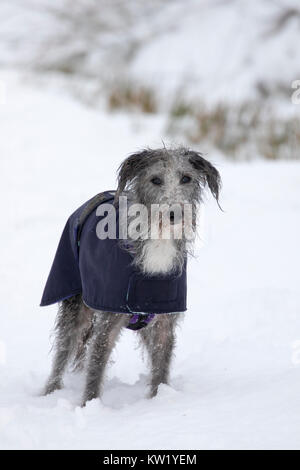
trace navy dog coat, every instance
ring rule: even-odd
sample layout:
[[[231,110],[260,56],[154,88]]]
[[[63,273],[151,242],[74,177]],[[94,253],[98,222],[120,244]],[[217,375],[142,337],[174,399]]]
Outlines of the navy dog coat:
[[[41,306],[49,305],[81,293],[84,303],[93,310],[100,310],[115,313],[132,314],[131,321],[132,325],[131,329],[139,329],[133,325],[143,316],[142,327],[156,314],[186,311],[186,262],[181,273],[171,273],[167,275],[158,275],[152,276],[144,274],[133,265],[133,257],[128,251],[120,246],[118,231],[118,210],[116,210],[117,218],[117,235],[116,239],[107,238],[103,240],[99,239],[96,233],[96,227],[101,217],[96,215],[97,207],[103,203],[114,204],[114,191],[99,194],[86,203],[73,213],[68,220],[61,237],[49,276],[42,297]]]

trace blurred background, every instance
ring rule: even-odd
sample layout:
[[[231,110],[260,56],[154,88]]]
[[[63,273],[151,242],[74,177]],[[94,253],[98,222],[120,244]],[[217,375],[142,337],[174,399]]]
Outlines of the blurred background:
[[[300,0],[0,0],[0,212],[0,447],[25,449],[66,448],[234,449],[251,448],[299,448],[300,420],[300,273],[300,160]],[[115,188],[117,167],[128,154],[146,146],[157,147],[165,145],[185,144],[200,151],[217,166],[222,178],[221,212],[208,194],[201,210],[199,237],[188,270],[188,310],[179,332],[170,387],[162,387],[156,400],[146,400],[148,374],[132,332],[126,330],[117,346],[107,376],[102,403],[95,399],[84,410],[79,407],[85,376],[66,375],[65,388],[47,397],[39,396],[51,365],[50,338],[58,306],[41,309],[39,303],[63,227],[70,214],[96,193]]]
[[[51,86],[65,92],[88,107],[107,114],[120,113],[128,115],[128,119],[140,121],[143,117],[161,116],[160,134],[172,140],[176,139],[208,150],[215,149],[230,159],[250,159],[260,157],[272,159],[299,159],[300,130],[299,123],[299,108],[291,104],[292,82],[300,76],[300,52],[299,43],[300,9],[298,0],[187,0],[183,2],[179,0],[133,0],[126,2],[118,0],[2,0],[0,10],[1,29],[0,34],[0,67],[16,70],[37,87]]]

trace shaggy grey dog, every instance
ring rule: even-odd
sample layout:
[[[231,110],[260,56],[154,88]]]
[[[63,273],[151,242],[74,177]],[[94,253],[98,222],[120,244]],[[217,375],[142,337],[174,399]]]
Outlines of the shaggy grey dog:
[[[130,204],[139,203],[149,208],[154,204],[180,205],[189,204],[192,208],[192,216],[184,223],[189,223],[193,231],[196,232],[196,214],[199,202],[201,202],[204,188],[206,184],[218,202],[220,183],[220,176],[215,167],[198,153],[185,148],[169,149],[164,148],[155,150],[147,149],[129,156],[119,167],[118,186],[115,196],[116,204],[122,194],[129,196]],[[45,388],[45,395],[62,387],[62,377],[68,363],[73,361],[76,368],[87,367],[87,376],[82,405],[99,396],[107,363],[122,329],[129,324],[130,314],[120,314],[91,310],[83,302],[80,294],[61,302],[56,322],[55,354],[52,371]],[[175,312],[171,314],[159,314],[144,328],[136,331],[147,351],[151,366],[151,397],[155,396],[161,383],[168,383],[169,371],[175,343],[175,330],[181,312]],[[133,255],[134,263],[142,272],[151,274],[160,273],[168,273],[176,268],[181,269],[188,253],[191,251],[191,240],[183,236],[179,240],[171,233],[169,239],[154,239],[148,238],[130,239],[129,249]],[[174,214],[170,214],[169,221],[174,226]],[[161,218],[158,229],[162,228]]]

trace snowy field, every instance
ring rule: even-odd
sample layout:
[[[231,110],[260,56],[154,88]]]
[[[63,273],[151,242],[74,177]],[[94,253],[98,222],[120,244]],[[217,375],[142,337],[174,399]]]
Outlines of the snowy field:
[[[160,146],[162,137],[160,117],[150,118],[127,117],[122,114],[111,116],[87,109],[59,94],[18,83],[13,74],[4,76],[7,85],[6,100],[0,104],[1,252],[0,380],[0,449],[253,449],[300,448],[300,284],[299,265],[300,162],[272,163],[255,160],[251,163],[235,164],[226,162],[216,155],[208,155],[220,170],[223,180],[222,203],[224,214],[209,197],[202,215],[202,227],[196,250],[197,257],[189,263],[188,310],[180,330],[170,386],[161,386],[157,398],[147,400],[147,364],[143,361],[132,331],[125,331],[113,355],[114,362],[108,370],[103,400],[92,400],[84,410],[79,407],[84,379],[81,375],[67,375],[64,389],[46,397],[39,396],[50,368],[50,334],[57,307],[39,308],[39,302],[62,228],[71,212],[97,192],[115,187],[115,171],[121,160],[131,152],[145,145]]]

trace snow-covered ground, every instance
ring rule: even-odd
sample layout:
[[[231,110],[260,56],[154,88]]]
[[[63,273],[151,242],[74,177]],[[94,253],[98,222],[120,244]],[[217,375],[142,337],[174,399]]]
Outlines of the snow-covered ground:
[[[7,85],[6,100],[0,104],[0,180],[2,221],[0,238],[1,274],[0,363],[0,448],[35,449],[91,449],[195,449],[300,448],[300,325],[299,264],[300,162],[270,163],[257,160],[251,163],[233,164],[211,155],[223,177],[222,203],[224,214],[210,198],[203,212],[203,228],[197,244],[197,257],[189,263],[189,309],[178,335],[178,345],[172,371],[171,386],[161,386],[158,396],[151,401],[146,398],[147,368],[136,345],[134,332],[125,331],[114,353],[114,362],[108,371],[103,400],[92,400],[85,409],[79,408],[84,376],[68,374],[64,389],[46,397],[39,396],[50,368],[50,333],[56,313],[56,307],[40,308],[39,303],[42,291],[65,220],[74,209],[98,192],[115,186],[115,170],[124,157],[141,146],[161,144],[161,118],[129,118],[122,114],[110,116],[84,108],[64,96],[44,90],[32,89],[16,80],[13,74],[1,75]]]

